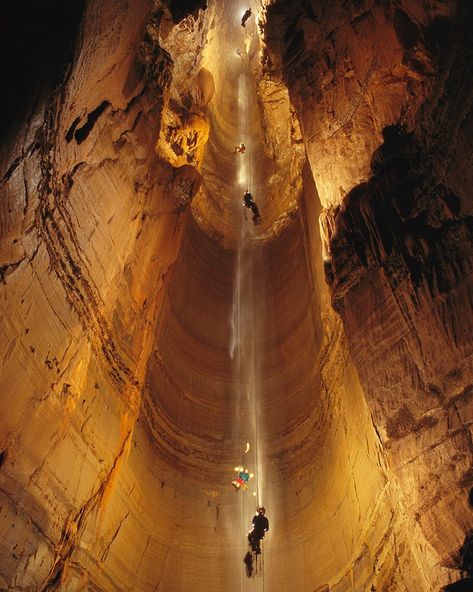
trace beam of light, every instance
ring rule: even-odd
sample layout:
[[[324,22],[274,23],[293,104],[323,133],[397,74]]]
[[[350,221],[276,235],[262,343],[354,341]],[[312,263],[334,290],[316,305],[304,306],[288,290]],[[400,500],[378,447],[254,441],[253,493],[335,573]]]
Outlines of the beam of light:
[[[248,452],[250,448],[250,444],[248,441],[246,444],[245,454],[248,453]]]
[[[246,163],[241,163],[241,166],[239,167],[238,174],[238,178],[239,184],[242,188],[247,184],[246,180],[248,176]]]

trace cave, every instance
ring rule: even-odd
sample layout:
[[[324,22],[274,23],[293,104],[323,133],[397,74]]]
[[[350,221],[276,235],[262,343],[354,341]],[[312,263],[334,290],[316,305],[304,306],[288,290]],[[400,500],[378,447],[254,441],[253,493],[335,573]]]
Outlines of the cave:
[[[467,0],[212,0],[52,1],[33,7],[3,4],[2,13],[1,199],[0,586],[1,591],[176,592],[268,591],[273,592],[418,592],[471,590],[473,578],[473,215],[470,211],[473,182],[473,84],[471,80],[473,4]],[[264,507],[270,524],[258,553],[252,553],[247,540],[257,508]],[[248,190],[261,217],[243,204]]]

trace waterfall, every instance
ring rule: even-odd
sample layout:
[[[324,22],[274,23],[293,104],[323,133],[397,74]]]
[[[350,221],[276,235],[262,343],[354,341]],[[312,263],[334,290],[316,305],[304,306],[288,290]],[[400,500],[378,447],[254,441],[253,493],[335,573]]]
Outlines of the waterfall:
[[[258,371],[261,360],[261,354],[256,345],[260,338],[261,324],[259,316],[259,301],[256,288],[257,275],[257,248],[254,238],[255,233],[254,226],[250,219],[245,220],[243,214],[243,195],[245,188],[250,187],[251,173],[251,152],[248,148],[251,144],[248,121],[248,88],[249,82],[245,73],[240,73],[238,84],[239,126],[240,139],[247,147],[247,153],[236,155],[238,171],[238,181],[237,198],[241,213],[237,222],[239,226],[231,318],[231,339],[229,347],[229,353],[233,363],[235,414],[235,426],[239,433],[233,434],[240,441],[240,457],[235,460],[235,466],[240,465],[247,467],[255,476],[246,492],[240,492],[245,498],[245,503],[248,507],[246,519],[249,528],[255,508],[262,502],[262,463],[260,463],[260,438],[258,434],[258,404],[260,383],[258,379]]]

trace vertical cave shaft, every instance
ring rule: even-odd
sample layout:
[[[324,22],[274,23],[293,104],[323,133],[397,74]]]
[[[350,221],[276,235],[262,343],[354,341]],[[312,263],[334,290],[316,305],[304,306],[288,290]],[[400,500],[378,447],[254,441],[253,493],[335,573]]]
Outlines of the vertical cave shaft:
[[[470,3],[371,2],[249,1],[253,13],[242,28],[243,7],[229,0],[105,2],[85,2],[66,15],[56,5],[37,25],[56,37],[57,52],[39,47],[35,57],[45,78],[28,91],[7,123],[1,157],[0,328],[0,590],[174,591],[280,590],[286,592],[429,591],[472,582],[468,561],[472,479],[471,408],[471,221],[472,93],[468,68],[472,51]],[[243,560],[255,504],[265,505],[271,526],[264,543],[264,577],[246,578]],[[257,473],[247,491],[235,492],[230,483],[239,464]],[[259,226],[244,217],[242,196],[249,187],[263,217]],[[246,144],[245,154],[233,153],[240,141]]]

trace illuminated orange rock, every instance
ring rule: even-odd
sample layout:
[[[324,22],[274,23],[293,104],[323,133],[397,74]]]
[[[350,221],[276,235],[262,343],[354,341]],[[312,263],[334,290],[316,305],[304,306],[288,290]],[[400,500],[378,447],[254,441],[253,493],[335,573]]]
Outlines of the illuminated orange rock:
[[[264,578],[247,581],[249,587],[288,592],[431,591],[467,576],[473,478],[471,468],[471,174],[471,6],[447,1],[427,4],[408,0],[394,7],[374,2],[266,2],[264,9],[251,0],[252,18],[242,31],[240,14],[230,2],[134,2],[129,5],[108,0],[73,13],[62,51],[40,52],[45,81],[11,120],[1,155],[0,256],[1,321],[0,354],[0,590],[141,590],[226,592],[242,585],[248,531],[258,502],[265,505],[271,527],[263,542]],[[248,185],[260,209],[263,221],[257,228],[243,218],[242,195]],[[244,492],[231,488],[235,466],[247,466],[255,475]],[[244,155],[232,152],[241,141],[247,146]]]

